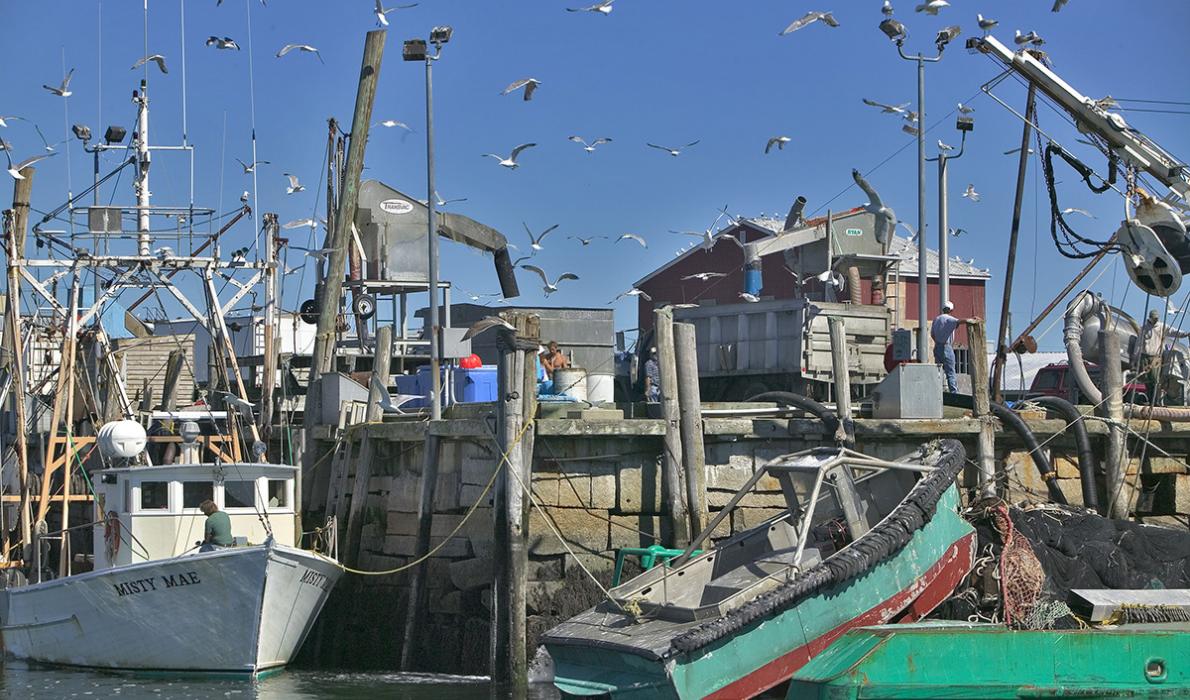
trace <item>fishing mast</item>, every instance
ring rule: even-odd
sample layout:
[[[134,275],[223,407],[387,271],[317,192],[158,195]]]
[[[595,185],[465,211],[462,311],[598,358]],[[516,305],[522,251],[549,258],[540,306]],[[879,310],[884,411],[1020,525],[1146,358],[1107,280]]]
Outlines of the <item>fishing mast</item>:
[[[133,101],[138,107],[137,130],[133,137],[136,152],[137,174],[134,184],[134,189],[137,200],[137,230],[138,256],[147,257],[150,253],[151,236],[150,215],[151,193],[149,187],[149,172],[151,161],[151,152],[148,144],[149,136],[149,116],[147,86],[147,80],[141,79],[139,91],[133,92]]]

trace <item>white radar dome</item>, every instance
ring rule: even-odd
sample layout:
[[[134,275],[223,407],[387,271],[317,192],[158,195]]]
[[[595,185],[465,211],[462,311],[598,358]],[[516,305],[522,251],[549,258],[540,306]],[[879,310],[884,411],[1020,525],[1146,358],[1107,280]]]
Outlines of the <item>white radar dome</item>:
[[[140,423],[132,420],[122,420],[106,423],[100,428],[97,436],[99,448],[103,456],[108,459],[118,458],[129,459],[136,457],[144,450],[147,442],[146,432]]]

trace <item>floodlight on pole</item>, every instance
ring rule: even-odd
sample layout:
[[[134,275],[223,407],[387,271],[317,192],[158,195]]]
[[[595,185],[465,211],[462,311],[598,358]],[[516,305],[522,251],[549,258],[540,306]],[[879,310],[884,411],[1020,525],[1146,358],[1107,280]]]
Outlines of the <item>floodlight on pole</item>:
[[[939,227],[938,236],[939,282],[939,304],[943,305],[950,301],[949,290],[949,238],[950,232],[948,220],[948,164],[950,160],[960,158],[965,150],[965,141],[967,133],[974,130],[974,118],[961,115],[957,118],[955,127],[961,134],[960,146],[957,153],[953,155],[942,149],[936,159],[938,164],[938,207]]]
[[[903,23],[890,17],[882,21],[879,26],[880,30],[891,40],[899,44],[905,40],[907,34]]]

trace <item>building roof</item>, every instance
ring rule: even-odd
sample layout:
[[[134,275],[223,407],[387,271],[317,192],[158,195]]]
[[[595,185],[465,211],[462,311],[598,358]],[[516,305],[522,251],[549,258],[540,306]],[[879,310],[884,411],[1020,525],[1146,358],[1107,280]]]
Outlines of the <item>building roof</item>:
[[[900,274],[908,276],[917,274],[918,258],[917,249],[910,239],[894,235],[889,251],[890,255],[902,257],[898,266]],[[759,233],[771,235],[784,231],[784,219],[762,216],[754,218],[740,218],[734,223],[720,230],[717,235],[726,235],[730,231],[744,227]],[[957,256],[950,259],[948,269],[951,278],[966,278],[987,279],[991,277],[990,271],[975,266],[974,259],[964,261]],[[701,247],[695,243],[687,250],[649,273],[635,283],[637,287],[651,279]],[[933,277],[938,276],[938,251],[928,248],[927,257],[927,275]],[[837,213],[836,217],[853,214],[862,211],[861,207]],[[804,222],[808,225],[814,225],[825,221],[826,217],[819,217]]]

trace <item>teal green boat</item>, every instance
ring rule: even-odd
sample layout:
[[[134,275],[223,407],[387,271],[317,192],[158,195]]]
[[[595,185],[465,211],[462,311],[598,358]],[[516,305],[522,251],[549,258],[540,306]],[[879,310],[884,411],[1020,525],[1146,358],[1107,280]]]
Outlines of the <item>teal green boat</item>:
[[[914,624],[877,626],[853,630],[801,668],[793,678],[787,696],[788,700],[825,700],[962,698],[984,700],[1069,697],[1088,698],[1190,698],[1190,623],[1152,623],[1072,630],[1012,630],[1000,625],[951,622],[926,622]]]
[[[750,698],[784,682],[851,628],[920,619],[946,598],[973,567],[976,531],[958,515],[959,497],[953,482],[966,460],[961,444],[951,439],[929,443],[905,461],[876,460],[850,450],[821,448],[777,458],[760,469],[687,549],[668,566],[658,566],[611,590],[611,599],[550,630],[541,638],[554,663],[555,685],[569,695],[621,698]],[[787,511],[757,527],[729,538],[699,555],[693,553],[764,476],[776,478],[784,493]]]

